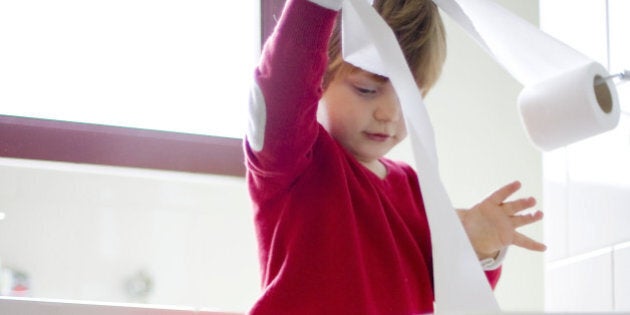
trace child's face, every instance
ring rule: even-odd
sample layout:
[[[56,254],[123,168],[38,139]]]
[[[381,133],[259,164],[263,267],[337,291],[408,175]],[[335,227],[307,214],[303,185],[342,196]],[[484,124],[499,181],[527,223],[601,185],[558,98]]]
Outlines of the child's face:
[[[392,85],[389,80],[361,70],[357,70],[346,74],[339,75],[331,81],[323,95],[318,108],[318,120],[331,135],[362,163],[371,163],[385,155],[392,148],[406,137],[407,133],[399,102]]]

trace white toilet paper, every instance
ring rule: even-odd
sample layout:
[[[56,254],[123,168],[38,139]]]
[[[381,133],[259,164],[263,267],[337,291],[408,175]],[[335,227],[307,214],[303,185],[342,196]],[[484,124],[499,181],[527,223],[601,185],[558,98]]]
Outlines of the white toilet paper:
[[[536,27],[492,1],[484,0],[433,0],[445,12],[472,38],[499,64],[505,68],[513,77],[525,86],[519,100],[523,123],[533,143],[542,150],[551,150],[601,133],[613,129],[619,121],[620,106],[617,97],[616,89],[610,81],[603,87],[602,94],[610,94],[610,103],[601,105],[610,109],[603,112],[594,93],[593,80],[595,76],[607,77],[608,73],[605,68],[578,51],[541,31]]]
[[[366,0],[346,0],[343,6],[342,14],[344,38],[352,37],[352,40],[342,41],[344,59],[356,66],[389,78],[399,98],[412,144],[418,176],[431,232],[436,312],[445,314],[476,313],[490,314],[498,312],[499,308],[477,258],[440,178],[433,128],[421,95],[392,31]]]
[[[616,90],[611,79],[600,84],[596,83],[609,74],[599,63],[592,62],[574,68],[530,86],[526,86],[519,95],[518,103],[523,123],[532,141],[543,150],[552,150],[603,132],[613,129],[619,121],[620,111]]]

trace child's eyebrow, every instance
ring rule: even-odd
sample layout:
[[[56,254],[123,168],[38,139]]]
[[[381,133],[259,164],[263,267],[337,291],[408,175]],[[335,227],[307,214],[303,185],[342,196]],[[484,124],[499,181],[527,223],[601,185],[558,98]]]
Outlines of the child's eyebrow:
[[[369,72],[360,69],[359,68],[357,72],[361,72],[361,75],[363,75],[366,77],[379,83],[385,83],[389,81],[389,78],[385,76]]]
[[[385,83],[389,81],[389,78],[385,76],[373,73],[352,65],[351,64],[347,64],[349,67],[349,73],[352,74],[359,74],[367,76],[367,77],[376,81],[380,83]]]
[[[389,80],[389,78],[385,76],[380,75],[372,73],[369,73],[369,76],[376,81],[382,83],[388,82]]]

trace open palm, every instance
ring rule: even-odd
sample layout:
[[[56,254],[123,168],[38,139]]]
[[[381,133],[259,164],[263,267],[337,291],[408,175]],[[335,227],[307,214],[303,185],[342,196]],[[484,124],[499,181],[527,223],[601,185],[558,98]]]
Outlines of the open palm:
[[[521,214],[521,212],[535,206],[536,200],[532,197],[519,199],[512,201],[506,201],[510,196],[521,188],[520,182],[515,181],[500,188],[471,209],[457,211],[462,223],[479,259],[495,258],[500,250],[512,245],[535,251],[544,251],[547,246],[516,231],[517,228],[542,220],[543,215],[541,211],[528,214]]]

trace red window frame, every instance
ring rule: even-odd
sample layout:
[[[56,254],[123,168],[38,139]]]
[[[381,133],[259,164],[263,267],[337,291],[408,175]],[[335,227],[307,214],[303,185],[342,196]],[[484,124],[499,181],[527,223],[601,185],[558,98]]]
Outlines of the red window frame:
[[[0,115],[0,153],[1,157],[119,166],[223,175],[244,176],[245,172],[242,139],[229,138],[110,126]],[[272,30],[284,4],[284,0],[261,0],[261,39],[263,43]]]

